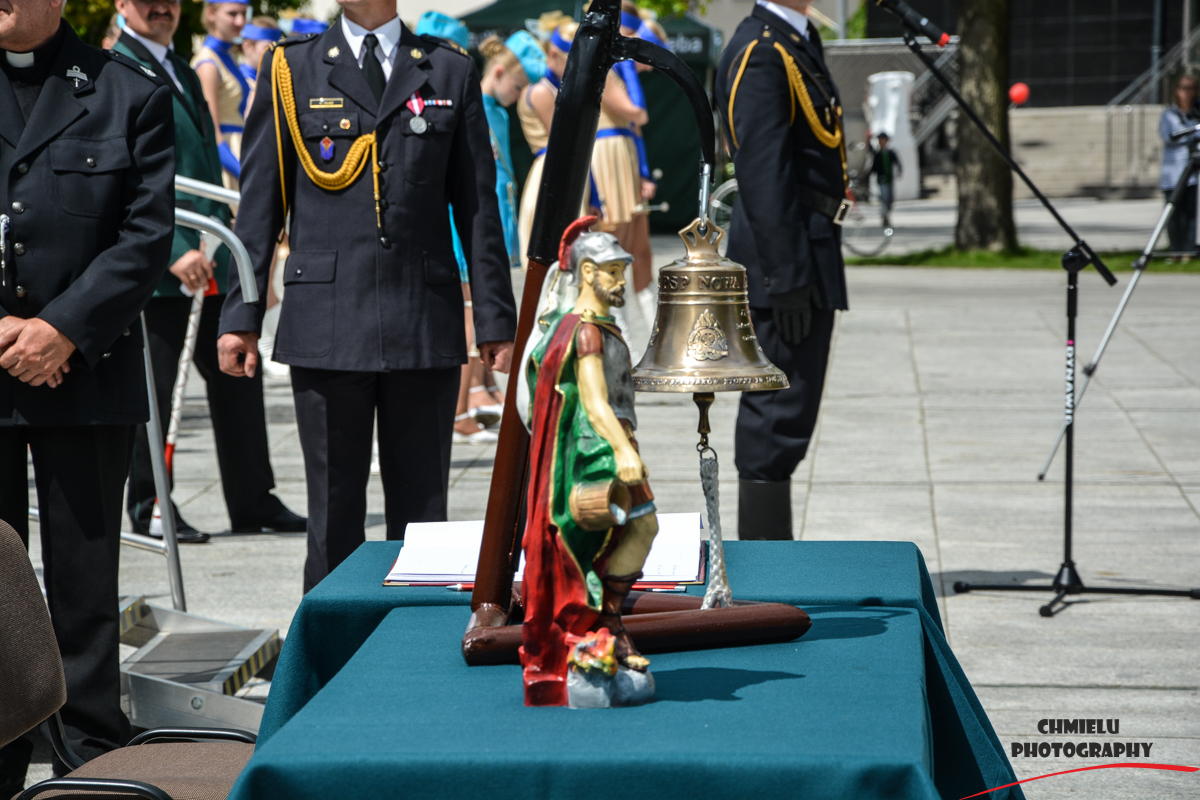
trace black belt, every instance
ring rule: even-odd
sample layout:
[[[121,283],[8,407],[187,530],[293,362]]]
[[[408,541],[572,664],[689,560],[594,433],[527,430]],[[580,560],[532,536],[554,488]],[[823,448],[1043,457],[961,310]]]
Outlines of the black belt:
[[[798,198],[801,203],[831,218],[835,225],[842,225],[851,204],[846,198],[836,198],[825,194],[803,185],[798,187]]]

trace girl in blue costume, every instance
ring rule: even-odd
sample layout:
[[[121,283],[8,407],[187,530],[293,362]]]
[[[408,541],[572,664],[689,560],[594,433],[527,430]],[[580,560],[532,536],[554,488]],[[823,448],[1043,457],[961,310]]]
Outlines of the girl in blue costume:
[[[634,256],[631,272],[631,283],[642,314],[648,325],[652,325],[656,314],[656,293],[653,287],[652,254],[648,212],[643,210],[633,215],[630,229],[622,242],[624,248]],[[642,18],[636,5],[628,0],[622,4],[620,33],[624,36],[640,38],[669,50],[665,32],[656,21]],[[640,82],[639,73],[650,71],[651,67],[631,61],[617,62],[613,70],[623,83],[629,99],[635,106],[643,110],[647,109],[646,99]],[[633,140],[637,150],[641,203],[643,207],[655,196],[657,187],[652,175],[642,134],[642,125],[633,128]]]
[[[243,59],[239,67],[242,74],[246,78],[250,88],[250,94],[246,105],[247,109],[251,107],[261,59],[269,51],[271,44],[284,39],[284,33],[273,18],[258,15],[244,26],[241,33],[242,43],[241,47]]]
[[[220,159],[224,172],[224,182],[227,188],[237,189],[237,181],[240,171],[240,146],[250,89],[250,85],[238,66],[233,45],[246,23],[248,5],[247,0],[230,0],[222,2],[205,2],[202,20],[208,35],[191,60],[191,66],[197,73],[218,134]]]

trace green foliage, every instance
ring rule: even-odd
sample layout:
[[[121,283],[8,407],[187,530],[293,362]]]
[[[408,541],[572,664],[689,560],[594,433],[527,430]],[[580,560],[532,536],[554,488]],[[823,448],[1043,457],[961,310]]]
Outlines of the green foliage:
[[[871,0],[865,0],[849,18],[846,23],[847,32],[845,38],[850,39],[861,39],[866,38],[866,4]],[[836,32],[828,26],[821,26],[818,32],[823,41],[827,41],[838,38]]]
[[[700,14],[704,14],[708,6],[708,0],[657,0],[638,0],[638,5],[642,7],[656,12],[659,18],[677,17],[689,12]]]
[[[1033,269],[1061,269],[1062,252],[1041,250],[1021,247],[1010,253],[976,250],[957,250],[952,247],[931,249],[900,255],[884,255],[867,258],[847,258],[846,263],[852,265],[875,266],[908,266],[974,268]],[[1194,260],[1186,262],[1171,262],[1161,257],[1150,262],[1148,269],[1155,272],[1200,272],[1200,262]],[[1098,254],[1112,271],[1128,271],[1132,263],[1141,253],[1133,251],[1119,251]]]
[[[116,11],[113,0],[72,0],[66,5],[64,18],[84,41],[99,47],[113,15]],[[182,0],[180,24],[174,38],[176,52],[185,59],[191,58],[193,36],[203,37],[205,33],[202,21],[203,3],[195,0]],[[302,8],[308,0],[257,0],[251,3],[251,16],[264,15],[278,18],[282,11]]]

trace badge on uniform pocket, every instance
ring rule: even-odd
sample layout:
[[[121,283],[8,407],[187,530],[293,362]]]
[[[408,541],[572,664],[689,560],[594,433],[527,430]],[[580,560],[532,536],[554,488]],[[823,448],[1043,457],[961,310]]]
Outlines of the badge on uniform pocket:
[[[327,136],[319,142],[320,150],[320,155],[323,160],[327,162],[331,161],[334,156],[334,141]]]

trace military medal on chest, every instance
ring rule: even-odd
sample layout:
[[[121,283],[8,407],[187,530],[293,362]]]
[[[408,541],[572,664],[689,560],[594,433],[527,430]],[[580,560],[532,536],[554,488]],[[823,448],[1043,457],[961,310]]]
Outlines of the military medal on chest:
[[[428,128],[428,122],[422,115],[426,104],[424,100],[418,92],[414,92],[407,101],[406,105],[414,115],[410,120],[409,125],[411,130],[418,135],[424,133]]]
[[[331,161],[334,156],[334,151],[335,143],[330,137],[326,136],[319,142],[320,150],[320,155],[323,160],[327,162]]]

